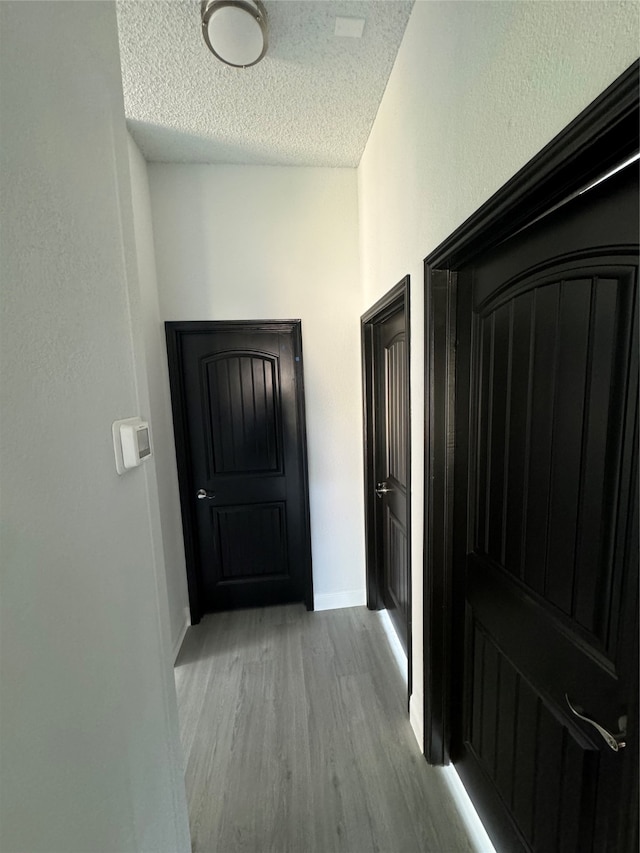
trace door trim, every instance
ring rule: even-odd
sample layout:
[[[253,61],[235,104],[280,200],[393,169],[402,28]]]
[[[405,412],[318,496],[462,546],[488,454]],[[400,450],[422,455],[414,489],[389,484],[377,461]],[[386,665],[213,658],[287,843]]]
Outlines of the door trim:
[[[183,373],[182,339],[185,335],[204,332],[249,331],[291,332],[297,359],[294,363],[297,388],[297,435],[302,457],[302,475],[305,505],[304,509],[305,563],[304,569],[305,583],[304,602],[308,610],[314,610],[311,553],[309,492],[302,350],[301,319],[265,321],[170,321],[165,324],[177,467],[184,541],[187,580],[191,621],[191,625],[199,623],[204,613],[203,603],[198,574],[199,551],[198,547],[196,521],[192,496],[195,490],[190,471],[190,452]]]
[[[407,347],[406,383],[405,390],[407,402],[410,412],[410,278],[408,274],[361,316],[362,379],[363,383],[365,537],[367,593],[367,607],[372,610],[382,609],[382,557],[375,534],[375,505],[374,488],[377,481],[375,467],[375,438],[376,416],[375,389],[373,379],[374,334],[376,326],[400,309],[404,309],[405,317]],[[411,578],[411,462],[410,417],[407,423],[408,434],[406,438],[407,456],[407,528],[409,577]],[[412,591],[409,583],[409,619],[407,627],[408,665],[408,694],[410,698],[412,687],[412,638],[411,613]]]
[[[456,342],[456,293],[469,285],[457,272],[478,254],[502,242],[639,151],[640,114],[638,92],[640,81],[640,61],[636,61],[603,93],[425,259],[425,419],[424,618],[424,723],[425,757],[430,764],[449,764],[450,738],[456,707],[451,695],[460,695],[461,652],[460,635],[463,616],[460,605],[464,579],[454,572],[456,543],[453,538],[454,472],[465,461],[454,457],[456,395],[455,358]]]

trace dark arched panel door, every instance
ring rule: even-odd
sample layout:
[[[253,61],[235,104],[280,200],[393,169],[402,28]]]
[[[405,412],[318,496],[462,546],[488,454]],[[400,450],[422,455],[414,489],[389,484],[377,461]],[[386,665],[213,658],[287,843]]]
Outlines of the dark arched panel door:
[[[406,393],[408,365],[406,322],[406,311],[402,308],[376,325],[376,345],[374,363],[377,408],[376,415],[376,476],[379,481],[376,491],[377,499],[376,504],[382,561],[381,597],[403,646],[407,652],[410,626],[410,574],[408,528],[408,468],[409,404]]]
[[[239,324],[213,323],[167,323],[178,458],[181,470],[181,494],[187,553],[190,570],[190,601],[200,613],[217,610],[305,600],[312,607],[304,413],[299,323]]]
[[[637,849],[638,484],[637,479],[638,421],[638,166],[632,166],[565,205],[475,261],[461,276],[465,284],[459,297],[460,324],[459,371],[467,371],[470,417],[460,419],[457,436],[458,447],[466,445],[469,461],[466,517],[455,533],[465,542],[466,612],[462,724],[453,742],[453,758],[499,850],[547,852],[599,853]],[[608,740],[583,718],[589,717],[627,746]]]

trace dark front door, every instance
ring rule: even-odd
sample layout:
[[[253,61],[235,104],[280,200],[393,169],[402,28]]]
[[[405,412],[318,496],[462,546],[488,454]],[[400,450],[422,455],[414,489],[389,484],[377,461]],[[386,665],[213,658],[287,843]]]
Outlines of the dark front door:
[[[304,600],[312,607],[308,505],[300,327],[299,323],[248,324],[214,323],[167,323],[173,402],[181,482],[181,496],[190,571],[190,601],[197,614],[217,610]]]
[[[408,645],[408,629],[410,617],[410,582],[407,528],[408,522],[408,469],[409,451],[408,359],[405,309],[401,308],[375,326],[374,379],[376,390],[375,470],[376,522],[381,568],[381,593],[382,601],[406,650]]]
[[[469,459],[466,495],[456,494],[456,501],[468,499],[465,519],[454,532],[458,542],[466,542],[465,653],[461,719],[452,746],[457,767],[499,849],[585,853],[637,849],[637,756],[638,504],[637,500],[638,394],[638,197],[637,166],[631,166],[566,204],[460,272],[458,300],[459,357],[457,388],[469,387],[468,409],[458,411],[457,457]],[[617,737],[608,743],[597,729],[572,711],[571,707]]]

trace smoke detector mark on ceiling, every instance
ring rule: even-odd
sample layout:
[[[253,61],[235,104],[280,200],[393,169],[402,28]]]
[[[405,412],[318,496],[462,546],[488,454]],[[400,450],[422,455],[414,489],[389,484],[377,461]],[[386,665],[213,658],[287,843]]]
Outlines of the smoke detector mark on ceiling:
[[[361,38],[363,34],[365,23],[365,19],[361,18],[347,17],[336,17],[335,24],[335,36],[340,37],[357,38]]]

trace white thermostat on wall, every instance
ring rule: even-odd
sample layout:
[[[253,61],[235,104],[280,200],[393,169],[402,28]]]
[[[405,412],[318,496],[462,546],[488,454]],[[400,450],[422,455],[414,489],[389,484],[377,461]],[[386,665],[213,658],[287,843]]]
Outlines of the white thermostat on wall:
[[[115,421],[112,426],[112,431],[117,473],[121,474],[128,470],[139,466],[141,462],[149,458],[152,454],[149,423],[137,417]]]

